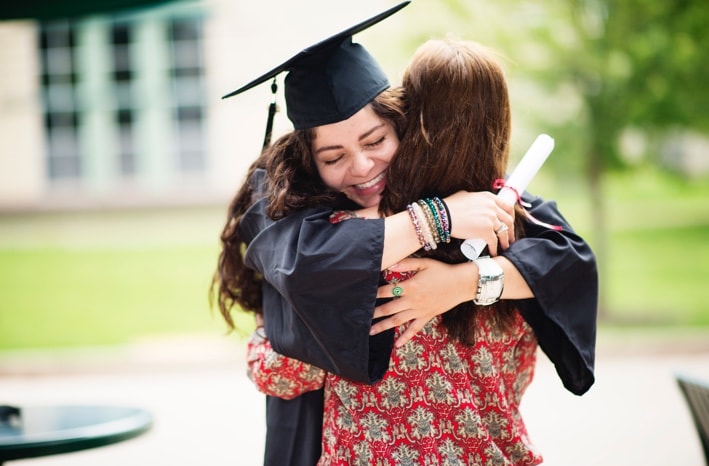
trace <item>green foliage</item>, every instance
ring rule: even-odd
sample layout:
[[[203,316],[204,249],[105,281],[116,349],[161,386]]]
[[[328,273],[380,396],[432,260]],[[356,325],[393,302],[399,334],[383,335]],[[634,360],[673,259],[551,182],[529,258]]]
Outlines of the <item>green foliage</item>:
[[[410,39],[417,44],[429,37],[441,37],[453,31],[457,36],[481,42],[501,51],[509,59],[513,110],[517,122],[516,131],[525,147],[538,132],[547,132],[555,136],[557,150],[568,157],[550,159],[549,165],[564,171],[578,168],[578,158],[585,160],[582,166],[600,173],[610,169],[628,168],[628,160],[622,152],[619,139],[628,128],[637,129],[650,143],[646,159],[657,160],[657,134],[669,130],[694,130],[701,133],[709,131],[709,94],[706,90],[706,78],[709,74],[709,60],[705,59],[709,44],[709,8],[705,0],[687,0],[672,2],[658,2],[650,0],[561,0],[542,2],[522,2],[507,0],[485,3],[447,0],[430,4],[421,4],[407,13],[422,15],[412,20],[419,26]],[[523,133],[533,127],[531,136]]]

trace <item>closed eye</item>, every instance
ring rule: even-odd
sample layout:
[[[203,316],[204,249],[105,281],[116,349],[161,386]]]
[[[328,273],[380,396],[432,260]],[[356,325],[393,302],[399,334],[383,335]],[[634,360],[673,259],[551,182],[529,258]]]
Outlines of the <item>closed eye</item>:
[[[338,156],[332,159],[331,159],[321,162],[325,165],[333,165],[340,161],[345,156],[343,155],[338,155]]]
[[[384,136],[372,143],[366,144],[366,147],[371,148],[377,147],[383,143],[385,139],[385,136]]]

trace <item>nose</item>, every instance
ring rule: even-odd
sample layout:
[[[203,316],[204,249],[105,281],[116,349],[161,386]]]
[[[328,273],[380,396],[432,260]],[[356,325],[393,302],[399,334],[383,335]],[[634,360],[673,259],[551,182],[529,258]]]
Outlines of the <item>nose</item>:
[[[353,159],[350,169],[352,176],[356,176],[363,177],[368,175],[374,165],[374,161],[365,153],[361,152],[357,152],[357,153]]]

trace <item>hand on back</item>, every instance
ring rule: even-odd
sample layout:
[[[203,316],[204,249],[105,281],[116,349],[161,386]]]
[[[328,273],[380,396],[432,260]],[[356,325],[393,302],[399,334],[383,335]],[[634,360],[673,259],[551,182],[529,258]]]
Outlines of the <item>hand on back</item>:
[[[462,239],[478,238],[482,239],[487,243],[490,254],[495,257],[498,253],[498,240],[502,250],[507,249],[514,240],[514,207],[507,204],[491,192],[472,192],[460,191],[444,199],[450,212],[452,229],[451,237]],[[497,233],[504,223],[508,230]]]

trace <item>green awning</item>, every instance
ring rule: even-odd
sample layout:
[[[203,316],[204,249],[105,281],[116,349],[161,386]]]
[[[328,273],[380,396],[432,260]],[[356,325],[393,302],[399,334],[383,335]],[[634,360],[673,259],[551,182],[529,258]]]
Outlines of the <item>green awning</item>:
[[[166,3],[174,0],[5,0],[0,7],[0,20],[12,20],[23,19],[46,20],[100,14],[105,14],[125,10],[154,6]]]

